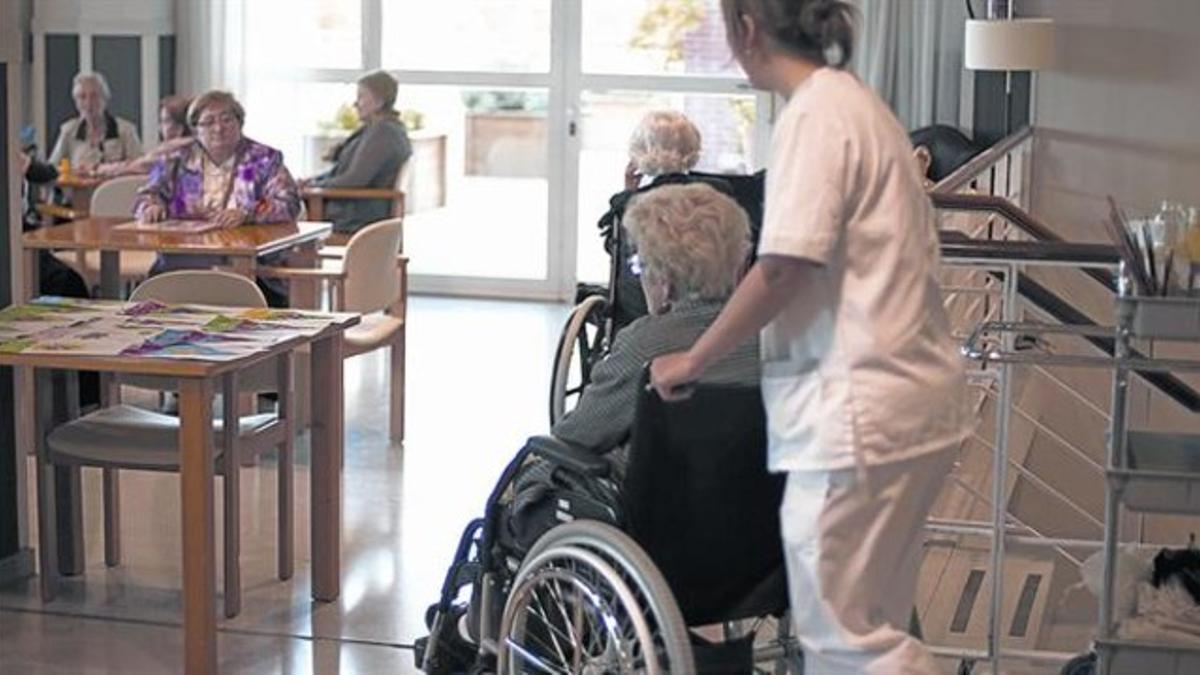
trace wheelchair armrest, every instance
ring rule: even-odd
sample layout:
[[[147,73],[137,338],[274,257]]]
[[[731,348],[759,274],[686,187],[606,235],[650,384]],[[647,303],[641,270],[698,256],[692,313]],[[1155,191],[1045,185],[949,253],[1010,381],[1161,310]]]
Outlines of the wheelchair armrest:
[[[532,436],[527,443],[529,454],[539,456],[582,474],[593,476],[606,476],[610,470],[610,463],[603,457],[580,447],[574,446],[552,436]]]

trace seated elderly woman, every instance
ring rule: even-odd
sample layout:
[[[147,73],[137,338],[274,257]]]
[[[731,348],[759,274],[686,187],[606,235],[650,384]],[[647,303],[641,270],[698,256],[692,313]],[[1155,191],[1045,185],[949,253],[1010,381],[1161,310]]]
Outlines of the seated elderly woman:
[[[632,134],[629,143],[629,159],[624,176],[624,190],[613,195],[609,201],[609,210],[599,219],[598,224],[608,254],[626,260],[631,252],[627,246],[615,251],[616,232],[629,201],[635,195],[663,184],[687,181],[685,174],[697,163],[700,153],[701,139],[699,131],[685,115],[675,111],[663,110],[646,113]],[[618,328],[647,313],[647,308],[635,282],[626,274],[620,274],[615,282],[618,286],[616,294],[620,301],[614,309],[614,323]]]
[[[135,216],[142,222],[155,222],[171,219],[202,219],[215,222],[226,228],[249,224],[295,221],[300,211],[300,202],[296,184],[284,164],[281,152],[244,136],[242,130],[245,119],[244,109],[231,94],[221,91],[210,91],[196,98],[188,108],[188,125],[197,132],[194,140],[160,157],[151,170],[147,184],[140,189],[134,209]],[[151,272],[155,274],[172,269],[213,267],[222,263],[220,257],[160,254]],[[272,306],[286,306],[287,298],[281,287],[259,281]]]
[[[86,174],[102,163],[123,161],[140,156],[142,152],[141,145],[135,126],[127,120],[113,116],[107,110],[111,97],[111,90],[103,75],[93,72],[80,72],[73,78],[72,95],[78,114],[61,125],[57,140],[49,157],[49,162],[57,166],[64,157],[69,160],[73,171]]]
[[[608,355],[594,367],[576,408],[554,426],[550,433],[561,440],[598,452],[607,452],[624,443],[631,430],[641,373],[646,364],[657,355],[689,347],[715,319],[744,272],[750,244],[750,228],[744,211],[733,199],[704,182],[664,186],[635,196],[625,211],[623,223],[637,251],[633,264],[639,276],[649,314],[632,322],[616,334]],[[759,376],[757,341],[752,339],[735,350],[704,375],[704,382],[758,386]]]
[[[303,187],[342,188],[393,188],[400,171],[413,153],[404,125],[395,109],[397,82],[387,72],[377,71],[361,77],[357,83],[357,95],[353,106],[362,125],[331,152],[332,168],[326,172],[300,182]],[[385,199],[329,199],[326,203],[324,216],[333,221],[335,231],[342,234],[352,234],[369,223],[391,216],[392,202]]]
[[[191,100],[183,96],[173,95],[161,99],[159,107],[159,145],[141,156],[123,161],[102,163],[94,169],[94,173],[99,176],[110,177],[124,175],[147,173],[162,156],[187,145],[192,141],[192,132],[187,122],[187,111]]]

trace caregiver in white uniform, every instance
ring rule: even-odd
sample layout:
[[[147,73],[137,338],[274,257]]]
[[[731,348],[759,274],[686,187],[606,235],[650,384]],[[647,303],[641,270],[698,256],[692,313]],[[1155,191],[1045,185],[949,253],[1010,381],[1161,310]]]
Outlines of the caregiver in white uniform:
[[[963,367],[950,334],[937,283],[938,245],[933,216],[906,133],[884,103],[842,66],[852,52],[853,10],[846,3],[828,0],[722,0],[728,42],[754,85],[788,98],[774,129],[759,257],[717,320],[689,351],[657,358],[652,365],[652,384],[668,399],[686,395],[682,385],[695,381],[707,367],[761,328],[762,388],[768,421],[770,470],[789,473],[780,515],[793,615],[809,675],[868,673],[883,675],[936,672],[930,652],[906,633],[923,545],[922,527],[967,429]]]

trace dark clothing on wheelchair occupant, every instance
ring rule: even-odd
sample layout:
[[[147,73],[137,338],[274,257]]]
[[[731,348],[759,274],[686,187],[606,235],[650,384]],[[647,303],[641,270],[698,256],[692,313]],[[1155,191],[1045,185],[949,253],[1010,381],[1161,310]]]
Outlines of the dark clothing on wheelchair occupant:
[[[606,453],[626,442],[632,427],[642,372],[647,364],[656,356],[689,348],[715,320],[725,303],[718,300],[689,300],[679,302],[661,315],[647,315],[634,321],[618,333],[607,356],[596,364],[576,408],[551,429],[552,435],[566,442],[600,453]],[[757,338],[747,341],[707,370],[701,382],[758,387],[760,370]]]
[[[392,188],[400,171],[413,153],[403,121],[388,118],[372,122],[361,127],[336,148],[333,155],[334,166],[328,171],[315,177],[310,184],[315,187],[350,188]],[[368,224],[392,216],[392,200],[366,199],[330,199],[325,206],[325,216],[334,223],[334,231],[351,234]]]

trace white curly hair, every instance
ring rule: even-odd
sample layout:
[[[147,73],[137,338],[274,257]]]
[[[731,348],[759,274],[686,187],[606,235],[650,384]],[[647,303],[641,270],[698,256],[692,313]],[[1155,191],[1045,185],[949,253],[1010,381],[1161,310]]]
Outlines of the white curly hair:
[[[694,167],[699,160],[701,147],[701,136],[695,125],[684,115],[676,111],[663,110],[646,113],[631,136],[629,147],[630,159],[639,173],[653,177],[671,173],[683,173]]]
[[[659,186],[636,196],[627,208],[623,222],[631,237],[643,266],[643,276],[668,283],[671,301],[693,298],[710,300],[726,298],[736,287],[744,271],[751,244],[750,229],[746,213],[732,198],[704,183]]]

